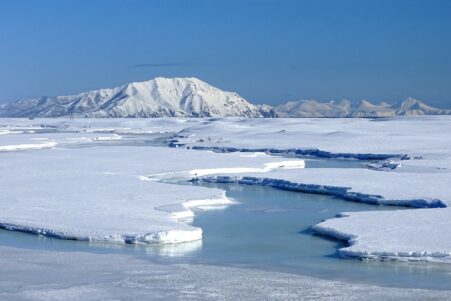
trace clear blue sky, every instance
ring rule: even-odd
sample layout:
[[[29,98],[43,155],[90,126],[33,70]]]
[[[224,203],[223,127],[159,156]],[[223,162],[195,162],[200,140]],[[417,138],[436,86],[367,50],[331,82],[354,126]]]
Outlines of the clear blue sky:
[[[397,101],[407,96],[412,96],[442,107],[451,107],[451,0],[417,0],[272,0],[221,0],[101,1],[44,1],[0,0],[0,102],[33,96],[69,94],[102,87],[112,87],[129,82],[149,79],[158,76],[195,76],[222,89],[236,91],[249,100],[258,103],[277,103],[287,100],[311,98],[325,100],[346,98],[351,100],[368,99],[372,101]]]

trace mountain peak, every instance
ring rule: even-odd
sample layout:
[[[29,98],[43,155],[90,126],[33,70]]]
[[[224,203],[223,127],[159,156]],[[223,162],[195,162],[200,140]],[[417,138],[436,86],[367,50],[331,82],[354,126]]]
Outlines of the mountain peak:
[[[364,99],[360,101],[357,106],[374,106],[374,104],[367,100]]]
[[[422,102],[412,97],[407,97],[401,102],[399,106],[402,108],[402,107],[409,108],[416,105],[420,105],[423,104]]]
[[[0,112],[2,116],[21,117],[52,117],[67,116],[94,117],[150,117],[173,116],[198,117],[229,116],[254,117],[263,117],[258,107],[248,102],[236,93],[223,91],[193,77],[185,78],[172,78],[158,77],[147,81],[135,82],[111,89],[103,89],[86,92],[70,96],[60,96],[43,99],[32,99],[25,101],[10,104]]]

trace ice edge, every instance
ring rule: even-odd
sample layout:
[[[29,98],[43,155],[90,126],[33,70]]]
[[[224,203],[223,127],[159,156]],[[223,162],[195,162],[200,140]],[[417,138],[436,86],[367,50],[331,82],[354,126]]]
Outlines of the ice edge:
[[[120,233],[87,235],[82,233],[77,233],[73,231],[66,231],[63,229],[58,230],[32,225],[19,224],[12,221],[0,221],[0,229],[25,233],[60,239],[71,240],[97,242],[119,243],[138,244],[172,244],[196,241],[202,239],[203,232],[201,228],[192,226],[191,230],[169,230],[144,233]],[[155,208],[157,210],[165,211],[178,221],[184,222],[195,215],[190,209],[203,206],[211,206],[230,205],[235,203],[225,196],[225,190],[222,195],[214,195],[205,199],[197,199],[185,200],[180,203],[176,203]]]
[[[348,248],[355,245],[359,242],[359,237],[353,234],[340,231],[324,225],[321,223],[311,227],[311,228],[315,234],[330,237],[347,243],[348,247],[338,249],[338,254],[343,257],[352,258],[357,258],[363,260],[397,261],[421,261],[432,262],[451,263],[451,252],[445,252],[418,251],[406,252],[382,251],[367,251],[351,250]],[[346,218],[346,216],[342,216],[339,218]]]
[[[68,232],[30,225],[23,225],[10,222],[0,222],[0,229],[25,233],[60,239],[71,240],[97,242],[120,243],[139,244],[137,243],[152,244],[167,244],[188,242],[202,239],[202,229],[195,227],[191,230],[175,230],[161,231],[141,234],[125,233],[105,235],[85,235],[72,232]]]
[[[192,179],[192,181],[201,181],[213,183],[234,183],[248,185],[254,185],[267,186],[284,190],[318,194],[333,195],[349,201],[361,202],[376,205],[390,205],[403,206],[417,208],[445,208],[446,204],[437,199],[428,200],[424,199],[400,200],[388,200],[381,196],[348,191],[352,188],[347,187],[331,186],[314,184],[294,183],[289,181],[277,179],[242,176],[211,176],[209,177],[197,177]],[[451,262],[451,253],[445,252],[431,252],[427,251],[419,252],[397,252],[375,251],[371,252],[363,251],[354,251],[346,248],[342,248],[338,250],[339,256],[358,258],[364,260],[379,260],[412,261]],[[326,236],[346,242],[350,247],[358,242],[358,236],[350,233],[345,233],[319,223],[311,227],[315,234]],[[346,214],[340,214],[336,217],[342,218],[346,218]]]
[[[296,148],[288,149],[266,148],[241,148],[220,146],[187,146],[185,144],[179,143],[177,139],[168,140],[169,147],[181,147],[185,145],[187,149],[200,150],[207,150],[226,153],[231,152],[260,152],[270,154],[291,154],[301,156],[310,156],[322,158],[348,159],[369,160],[381,160],[394,159],[407,160],[411,158],[406,154],[388,154],[366,153],[344,153],[338,152],[338,153],[312,148]]]
[[[436,199],[431,199],[391,200],[387,200],[382,196],[348,191],[352,188],[348,187],[333,186],[313,184],[297,183],[284,180],[269,178],[245,176],[212,176],[210,177],[201,177],[193,178],[192,181],[202,181],[214,183],[233,183],[251,185],[267,186],[284,190],[318,194],[333,195],[347,200],[377,205],[403,206],[417,208],[445,208],[446,204],[440,200]]]

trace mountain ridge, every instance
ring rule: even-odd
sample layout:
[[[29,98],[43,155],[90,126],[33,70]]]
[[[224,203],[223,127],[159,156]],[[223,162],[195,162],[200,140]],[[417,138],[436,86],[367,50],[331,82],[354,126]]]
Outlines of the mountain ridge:
[[[150,80],[139,82],[133,82],[113,88],[97,89],[73,95],[22,99],[11,103],[0,104],[0,117],[61,117],[65,116],[84,117],[144,117],[289,117],[342,117],[369,118],[420,115],[451,115],[451,110],[434,108],[410,96],[401,102],[394,104],[381,103],[374,104],[365,99],[357,103],[353,103],[348,100],[321,102],[313,99],[305,100],[291,101],[275,106],[263,104],[255,105],[247,101],[237,93],[223,91],[206,83],[194,77],[184,78],[170,78],[158,77]]]

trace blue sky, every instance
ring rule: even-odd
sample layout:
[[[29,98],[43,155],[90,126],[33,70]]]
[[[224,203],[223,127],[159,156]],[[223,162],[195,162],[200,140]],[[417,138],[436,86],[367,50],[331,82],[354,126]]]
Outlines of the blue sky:
[[[451,0],[417,0],[272,0],[221,0],[103,1],[44,1],[0,0],[0,102],[35,96],[69,94],[102,87],[112,87],[133,81],[145,80],[158,76],[194,76],[222,89],[236,91],[252,102],[277,104],[283,101],[310,98],[322,100],[341,99],[396,102],[410,95],[441,107],[451,107]]]

